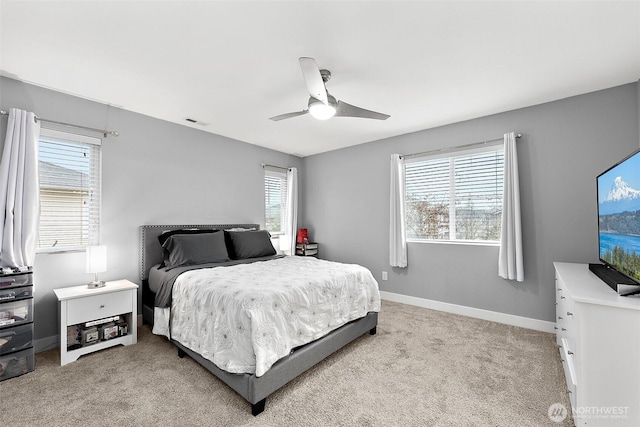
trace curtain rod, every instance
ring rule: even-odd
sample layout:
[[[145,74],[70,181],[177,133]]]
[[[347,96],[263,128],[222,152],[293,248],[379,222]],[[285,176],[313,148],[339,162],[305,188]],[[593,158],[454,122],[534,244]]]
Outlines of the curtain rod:
[[[472,148],[472,147],[485,145],[493,142],[502,141],[504,138],[496,138],[498,139],[484,141],[463,145],[452,147],[438,149],[422,152],[409,154],[405,155],[401,155],[400,158],[411,158],[425,155],[438,153],[450,151],[455,151],[467,148]],[[522,134],[519,133],[515,135],[517,139],[521,138]]]
[[[263,162],[264,163],[261,163],[262,168],[268,167],[283,170],[288,171],[290,168],[283,167],[267,164]]]
[[[87,130],[93,131],[95,132],[102,133],[105,137],[109,136],[118,137],[119,135],[118,131],[114,131],[104,130],[93,128],[72,124],[57,121],[41,118],[36,116],[34,120],[38,121],[62,125],[64,126]],[[0,115],[9,115],[9,112],[0,109]]]

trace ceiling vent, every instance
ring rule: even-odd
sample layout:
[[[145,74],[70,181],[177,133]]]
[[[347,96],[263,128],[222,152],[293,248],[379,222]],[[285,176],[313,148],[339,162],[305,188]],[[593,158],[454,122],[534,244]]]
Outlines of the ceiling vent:
[[[185,118],[184,120],[192,124],[196,124],[200,126],[207,126],[210,124],[208,123],[203,122],[190,118]]]

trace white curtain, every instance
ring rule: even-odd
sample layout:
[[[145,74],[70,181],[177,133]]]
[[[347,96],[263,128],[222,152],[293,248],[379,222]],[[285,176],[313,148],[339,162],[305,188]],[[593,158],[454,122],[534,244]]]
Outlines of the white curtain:
[[[298,200],[298,184],[297,169],[292,167],[287,170],[287,199],[285,217],[285,233],[283,237],[283,241],[280,245],[286,255],[295,255],[296,243],[297,222]]]
[[[404,159],[398,154],[392,154],[390,165],[390,265],[393,267],[407,267],[407,250],[405,230],[405,174]]]
[[[518,168],[518,164],[515,133],[511,132],[504,135],[504,180],[501,234],[499,254],[499,276],[511,280],[524,281],[520,202]]]
[[[21,268],[33,266],[37,241],[40,205],[39,200],[38,153],[38,142],[40,131],[40,124],[36,123],[34,113],[12,108],[9,113],[5,142],[0,163],[0,212],[2,216],[0,224],[0,267],[8,267]]]

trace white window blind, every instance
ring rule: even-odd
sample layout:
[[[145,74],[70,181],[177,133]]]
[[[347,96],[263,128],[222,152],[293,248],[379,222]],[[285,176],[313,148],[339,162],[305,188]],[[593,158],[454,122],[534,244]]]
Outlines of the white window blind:
[[[447,154],[407,159],[405,168],[406,176],[405,186],[406,238],[414,240],[480,241],[499,242],[502,205],[504,154],[501,144]]]
[[[270,232],[273,236],[284,234],[286,206],[287,200],[287,177],[286,172],[278,170],[271,169],[265,166],[265,222],[266,230]]]
[[[38,252],[49,252],[81,249],[89,245],[99,244],[100,220],[101,165],[101,139],[46,129],[42,129],[39,142],[39,163],[40,197],[41,208],[38,245]]]

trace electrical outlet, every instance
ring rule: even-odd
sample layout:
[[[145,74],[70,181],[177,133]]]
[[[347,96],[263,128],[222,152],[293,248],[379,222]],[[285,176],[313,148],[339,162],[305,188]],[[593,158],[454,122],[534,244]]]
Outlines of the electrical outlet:
[[[382,280],[384,281],[388,280],[388,276],[387,271],[382,271]]]

